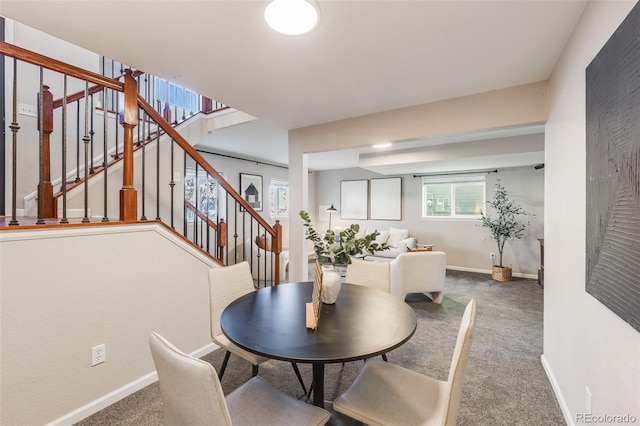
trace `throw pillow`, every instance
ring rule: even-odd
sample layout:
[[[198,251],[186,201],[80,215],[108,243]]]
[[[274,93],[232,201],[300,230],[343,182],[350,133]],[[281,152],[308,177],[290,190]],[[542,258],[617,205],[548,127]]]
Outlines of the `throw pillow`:
[[[387,242],[388,245],[392,247],[397,247],[399,242],[409,236],[409,232],[408,229],[401,229],[390,227],[389,230],[389,236]]]
[[[376,237],[375,242],[375,243],[380,244],[387,243],[387,241],[389,237],[389,231],[387,230],[383,231],[379,231],[379,235]]]
[[[268,239],[265,237],[256,236],[255,244],[261,249],[268,251],[271,251],[271,239]]]

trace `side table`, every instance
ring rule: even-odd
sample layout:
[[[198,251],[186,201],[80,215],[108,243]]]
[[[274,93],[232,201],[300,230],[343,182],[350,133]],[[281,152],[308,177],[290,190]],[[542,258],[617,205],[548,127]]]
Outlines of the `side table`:
[[[421,251],[433,251],[433,248],[436,246],[432,244],[416,244],[416,248],[414,249],[408,249],[408,251],[418,252]]]

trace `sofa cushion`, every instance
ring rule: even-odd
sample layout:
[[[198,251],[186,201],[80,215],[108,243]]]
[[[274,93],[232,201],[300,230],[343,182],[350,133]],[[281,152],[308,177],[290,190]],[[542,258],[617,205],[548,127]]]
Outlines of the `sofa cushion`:
[[[409,232],[408,229],[401,229],[390,227],[388,233],[389,231],[389,236],[387,242],[388,245],[392,247],[398,247],[398,243],[409,236]]]
[[[380,244],[387,243],[389,236],[389,231],[387,230],[383,230],[385,231],[379,231],[379,235],[376,237],[375,242],[375,243]]]
[[[368,229],[364,228],[365,227],[360,226],[359,230],[356,234],[355,237],[359,239],[365,237],[367,234],[368,236]]]
[[[389,247],[389,249],[382,251],[378,251],[372,256],[368,256],[364,259],[369,258],[393,258],[397,257],[400,252],[399,248],[393,247]]]

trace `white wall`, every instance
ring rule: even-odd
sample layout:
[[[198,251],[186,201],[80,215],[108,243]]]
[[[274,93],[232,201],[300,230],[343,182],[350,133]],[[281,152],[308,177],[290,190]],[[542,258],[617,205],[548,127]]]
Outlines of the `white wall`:
[[[259,213],[270,225],[274,225],[276,220],[279,220],[283,231],[283,247],[289,247],[289,222],[291,215],[287,218],[283,217],[271,218],[269,206],[271,180],[276,179],[288,181],[289,177],[287,168],[279,166],[260,163],[253,161],[242,160],[204,152],[200,152],[203,156],[217,171],[222,173],[226,180],[235,188],[239,191],[240,187],[240,173],[244,173],[262,176],[263,181],[263,210]],[[233,234],[231,229],[228,231],[230,236]],[[234,212],[230,210],[229,214],[233,216]]]
[[[577,424],[576,415],[586,412],[586,387],[590,390],[592,397],[592,413],[599,415],[634,415],[640,422],[640,334],[598,301],[585,292],[585,193],[586,189],[585,112],[585,69],[635,4],[635,1],[590,1],[550,81],[550,117],[546,126],[545,160],[547,184],[545,190],[545,271],[544,350],[543,361],[569,424]]]
[[[153,331],[159,332],[185,351],[203,355],[215,348],[210,338],[207,270],[215,264],[158,224],[143,225],[117,225],[62,229],[3,231],[0,235],[0,357],[0,398],[1,402],[0,425],[34,425],[56,421],[62,424],[71,424],[155,380],[153,364],[148,347],[148,336]],[[91,347],[106,343],[106,363],[90,367]]]
[[[342,220],[339,213],[332,215],[332,226],[338,225],[347,226],[352,223],[358,223],[361,227],[380,230],[392,227],[400,227],[409,229],[412,236],[417,237],[418,243],[435,244],[436,249],[447,252],[447,263],[450,268],[490,273],[492,263],[489,256],[491,252],[498,254],[496,243],[491,239],[488,231],[478,225],[480,220],[433,218],[421,219],[422,186],[420,178],[415,178],[411,175],[402,175],[402,221],[364,221]],[[532,167],[505,169],[486,175],[487,198],[492,198],[495,183],[498,178],[514,200],[521,204],[532,215],[521,218],[530,222],[525,239],[509,241],[505,246],[503,263],[508,266],[512,266],[514,274],[535,278],[540,262],[538,238],[543,237],[544,187],[544,169],[536,170]],[[329,222],[318,222],[318,205],[328,205],[332,203],[340,211],[340,181],[347,180],[386,177],[363,169],[346,169],[316,172],[316,185],[313,191],[317,198],[317,202],[309,211],[323,230]]]

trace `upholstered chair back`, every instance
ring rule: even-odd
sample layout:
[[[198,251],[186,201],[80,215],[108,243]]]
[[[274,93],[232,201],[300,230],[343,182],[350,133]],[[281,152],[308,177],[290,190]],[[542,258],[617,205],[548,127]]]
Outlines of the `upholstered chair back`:
[[[176,425],[231,425],[231,420],[222,389],[216,371],[209,363],[189,356],[182,352],[161,336],[156,333],[152,333],[149,342],[153,360],[157,370],[164,414],[164,424],[169,426]]]
[[[430,292],[441,292],[444,288],[446,272],[446,253],[439,251],[423,251],[417,252],[400,253],[390,264],[391,287],[391,294],[404,301],[406,295],[411,293]]]
[[[352,263],[347,265],[347,270],[345,279],[345,283],[360,285],[380,290],[390,294],[390,262],[384,261],[367,261],[359,259],[352,259]]]
[[[211,313],[210,317],[211,325],[211,335],[214,342],[218,342],[219,336],[223,336],[220,324],[221,315],[224,309],[234,300],[250,292],[255,290],[248,262],[244,261],[237,264],[224,267],[211,268],[209,271],[209,285],[210,305]]]
[[[460,405],[463,382],[471,348],[474,334],[476,310],[476,302],[472,299],[467,305],[462,318],[448,378],[448,385],[451,389],[449,393],[448,409],[446,411],[446,418],[445,425],[450,426],[456,425]]]

